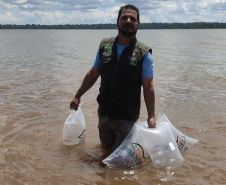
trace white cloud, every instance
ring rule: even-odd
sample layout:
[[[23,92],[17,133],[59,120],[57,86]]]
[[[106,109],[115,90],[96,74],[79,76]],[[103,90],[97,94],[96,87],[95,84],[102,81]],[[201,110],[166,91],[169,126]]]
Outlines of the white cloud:
[[[23,21],[20,17],[14,16],[11,12],[7,12],[3,14],[0,14],[0,23],[2,24],[6,24],[10,23],[11,24],[22,23]]]
[[[27,0],[16,0],[15,3],[18,4],[22,4],[27,3]]]
[[[107,23],[116,23],[118,11],[121,5],[127,3],[136,5],[140,10],[141,18],[141,22],[196,22],[200,21],[217,22],[226,22],[226,18],[225,14],[226,8],[226,0],[138,0],[130,0],[126,1],[122,0],[87,0],[85,1],[75,0],[6,0],[0,0],[0,24],[27,24],[25,23],[34,24],[76,24]]]
[[[14,5],[6,2],[0,1],[0,10],[3,9],[1,10],[10,9],[18,7]]]

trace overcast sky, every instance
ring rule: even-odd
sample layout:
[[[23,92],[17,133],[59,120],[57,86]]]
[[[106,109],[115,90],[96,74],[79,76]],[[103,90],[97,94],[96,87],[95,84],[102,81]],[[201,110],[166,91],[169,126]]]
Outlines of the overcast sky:
[[[226,22],[226,0],[129,0],[125,1],[121,0],[0,0],[0,24],[85,24],[108,23],[116,23],[117,16],[119,7],[123,4],[134,4],[140,9],[141,23],[162,22],[170,23],[175,22]]]

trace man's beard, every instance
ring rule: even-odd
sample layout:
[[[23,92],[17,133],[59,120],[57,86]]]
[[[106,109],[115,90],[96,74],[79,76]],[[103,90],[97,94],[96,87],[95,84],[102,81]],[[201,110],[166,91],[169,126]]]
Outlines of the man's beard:
[[[137,30],[133,32],[132,32],[125,30],[122,29],[118,27],[119,32],[123,34],[125,36],[129,36],[127,37],[132,36],[136,35],[137,31]]]

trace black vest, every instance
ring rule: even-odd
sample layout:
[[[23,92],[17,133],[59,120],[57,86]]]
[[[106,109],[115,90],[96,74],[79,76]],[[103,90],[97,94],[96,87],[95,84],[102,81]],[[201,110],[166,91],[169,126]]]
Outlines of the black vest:
[[[147,53],[152,51],[151,49],[135,39],[131,42],[129,46],[124,49],[118,61],[117,58],[117,48],[116,44],[117,40],[117,36],[116,38],[111,38],[103,39],[100,45],[99,51],[99,55],[101,71],[101,85],[99,90],[99,94],[97,100],[99,104],[98,113],[102,115],[108,116],[109,118],[121,120],[127,120],[135,122],[139,118],[140,110],[140,105],[141,89],[142,81],[141,77],[143,61]]]

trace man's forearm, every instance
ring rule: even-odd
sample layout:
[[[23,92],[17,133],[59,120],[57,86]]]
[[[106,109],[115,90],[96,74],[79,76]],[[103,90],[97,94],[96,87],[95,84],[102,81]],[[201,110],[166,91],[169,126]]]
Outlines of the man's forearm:
[[[155,117],[155,95],[154,88],[152,85],[152,87],[144,89],[144,98],[146,105],[149,119],[150,118]]]
[[[92,68],[91,70],[87,72],[86,76],[84,78],[82,83],[75,96],[76,98],[80,99],[82,95],[92,87],[98,78],[100,74],[100,72]]]
[[[148,116],[150,118],[155,117],[155,93],[154,89],[153,78],[149,78],[151,79],[143,79],[143,91],[145,103],[147,108]]]

